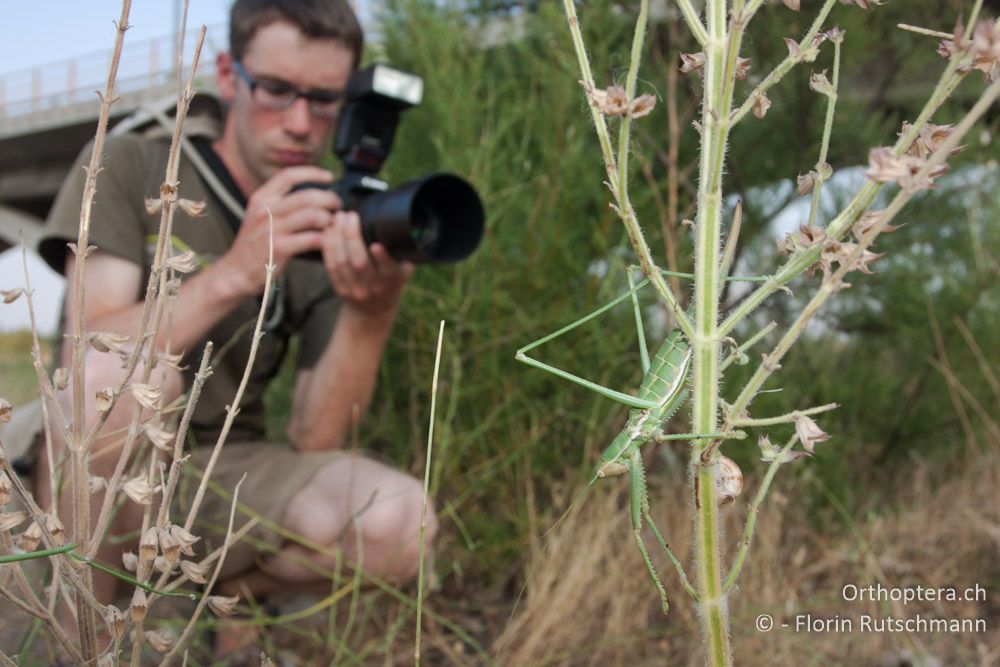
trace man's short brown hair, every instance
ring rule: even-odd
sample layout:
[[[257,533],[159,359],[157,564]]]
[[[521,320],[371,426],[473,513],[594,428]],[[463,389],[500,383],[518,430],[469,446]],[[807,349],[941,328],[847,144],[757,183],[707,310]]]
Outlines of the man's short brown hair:
[[[296,26],[308,37],[340,40],[353,54],[353,67],[358,67],[363,47],[363,34],[357,18],[347,0],[236,0],[232,7],[230,17],[230,55],[238,61],[244,56],[249,44],[259,29],[277,21],[286,21]]]

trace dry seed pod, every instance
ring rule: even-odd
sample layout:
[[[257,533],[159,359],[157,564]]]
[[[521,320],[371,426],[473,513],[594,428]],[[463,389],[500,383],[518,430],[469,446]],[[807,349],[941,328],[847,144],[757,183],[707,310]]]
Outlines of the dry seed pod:
[[[37,523],[33,522],[16,540],[17,547],[24,552],[31,552],[36,549],[42,537],[42,531],[40,527]]]
[[[58,547],[64,546],[65,541],[65,530],[63,525],[58,518],[58,517],[53,514],[48,514],[46,517],[46,528],[51,535],[53,544]]]
[[[145,631],[142,638],[156,651],[162,654],[168,652],[174,643],[174,638],[163,628],[153,631]]]
[[[227,616],[234,613],[236,605],[240,599],[239,596],[225,597],[227,596],[210,595],[207,599],[208,605],[211,611],[217,616]]]
[[[3,302],[5,304],[9,304],[13,302],[19,298],[25,291],[21,288],[16,288],[9,290],[0,290],[0,296],[2,296]]]
[[[96,476],[90,476],[88,481],[89,491],[90,494],[94,494],[102,490],[107,487],[107,480],[102,477]]]
[[[0,532],[7,532],[15,529],[21,525],[28,517],[28,513],[24,511],[18,511],[14,512],[10,512],[0,513]]]
[[[169,562],[173,563],[178,557],[180,549],[180,544],[167,529],[158,531],[159,544],[160,550],[163,555]]]
[[[106,387],[96,393],[95,404],[99,412],[103,413],[109,411],[112,407],[115,394],[112,387]]]
[[[203,584],[207,583],[208,568],[204,565],[200,565],[192,561],[181,561],[180,566],[181,572],[191,581],[195,583]]]
[[[197,269],[197,262],[196,257],[193,251],[186,251],[182,253],[171,257],[165,260],[166,267],[179,273],[191,273]]]
[[[158,386],[150,384],[138,383],[134,383],[130,385],[132,396],[143,406],[151,410],[156,410],[160,408],[162,396],[162,389]]]
[[[130,341],[129,337],[124,335],[107,332],[91,332],[88,336],[88,341],[93,348],[98,351],[104,353],[114,352],[117,353],[122,351],[124,345]]]
[[[144,565],[157,557],[158,548],[157,529],[151,526],[146,532],[140,541],[138,558],[140,566]]]
[[[743,492],[744,480],[742,472],[735,462],[727,457],[720,455],[716,462],[715,482],[719,505],[723,505],[731,503]]]
[[[135,572],[138,567],[138,556],[132,552],[123,552],[122,557],[123,567],[130,572]]]
[[[11,481],[5,471],[0,470],[0,505],[3,505],[9,502],[11,497],[11,487],[12,489]]]
[[[196,556],[192,546],[198,542],[201,538],[194,535],[180,526],[176,525],[170,525],[169,530],[172,537],[177,540],[180,545],[180,550],[182,554],[191,557]]]
[[[174,561],[162,556],[157,556],[154,560],[153,566],[155,570],[164,574],[171,574],[175,569],[176,562]]]
[[[754,116],[759,119],[763,119],[766,115],[772,103],[766,94],[760,92],[754,99],[752,110]]]
[[[164,352],[158,352],[155,357],[157,365],[161,364],[178,371],[182,371],[186,369],[186,366],[181,367],[180,363],[183,357],[181,353],[171,354]]]
[[[125,494],[132,500],[138,504],[143,505],[148,505],[152,504],[154,495],[158,489],[150,483],[145,473],[143,473],[123,484],[122,488]]]
[[[105,610],[104,618],[110,633],[115,639],[119,639],[123,636],[125,621],[124,616],[120,609],[113,604],[109,604]]]
[[[162,428],[162,423],[156,422],[148,422],[145,427],[145,434],[152,444],[158,449],[168,453],[172,452],[174,435],[175,434]]]
[[[140,588],[136,588],[133,595],[130,608],[132,620],[134,624],[140,624],[146,616],[148,609],[148,603],[146,593]]]
[[[68,385],[69,377],[68,369],[65,367],[59,367],[54,371],[52,379],[53,385],[58,392],[66,389]]]

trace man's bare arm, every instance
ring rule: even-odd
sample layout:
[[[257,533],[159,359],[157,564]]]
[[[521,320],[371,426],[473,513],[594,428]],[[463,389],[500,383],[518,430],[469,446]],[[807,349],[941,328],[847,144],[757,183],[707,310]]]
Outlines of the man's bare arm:
[[[413,270],[412,264],[395,262],[381,243],[366,248],[361,236],[358,216],[353,213],[337,212],[332,227],[324,234],[323,252],[325,265],[335,288],[343,303],[332,336],[318,362],[311,370],[300,371],[296,383],[288,431],[289,439],[296,448],[303,451],[337,448],[344,444],[354,418],[367,410],[375,387],[379,364],[394,321],[403,289]]]
[[[298,371],[294,390],[292,415],[288,427],[289,439],[299,451],[313,451],[337,448],[344,444],[349,435],[357,406],[357,415],[365,414],[374,392],[380,359],[392,326],[391,318],[387,323],[370,322],[354,315],[353,311],[345,311],[339,317],[329,344],[313,369]]]
[[[135,338],[139,332],[143,307],[140,295],[143,289],[141,268],[133,262],[96,250],[87,260],[84,269],[85,298],[83,303],[87,330],[117,333]],[[161,327],[157,340],[158,349],[166,349],[167,344],[173,352],[183,352],[197,344],[219,320],[234,309],[246,297],[235,290],[231,280],[217,274],[222,272],[212,266],[183,283],[176,300],[171,307],[171,327]],[[66,329],[70,331],[75,315],[75,290],[69,285],[65,302]],[[68,252],[65,273],[71,283],[75,272],[75,256]],[[66,354],[71,350],[71,346],[65,346]]]

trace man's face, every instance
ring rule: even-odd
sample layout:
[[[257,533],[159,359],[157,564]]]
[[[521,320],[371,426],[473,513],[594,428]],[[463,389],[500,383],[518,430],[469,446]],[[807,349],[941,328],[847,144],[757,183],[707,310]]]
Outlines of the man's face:
[[[316,163],[327,146],[337,119],[311,112],[309,100],[299,97],[287,109],[277,110],[264,107],[252,98],[250,86],[234,69],[232,60],[223,55],[218,62],[218,80],[220,95],[231,104],[221,148],[240,186],[254,189],[285,167]],[[309,38],[292,24],[280,21],[259,28],[239,62],[247,75],[254,80],[288,84],[301,91],[344,91],[352,72],[352,52],[338,40]]]

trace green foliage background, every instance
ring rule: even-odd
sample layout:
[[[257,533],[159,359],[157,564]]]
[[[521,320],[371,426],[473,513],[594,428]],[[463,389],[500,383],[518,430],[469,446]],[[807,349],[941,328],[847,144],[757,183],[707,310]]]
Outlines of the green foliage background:
[[[385,362],[373,411],[361,429],[362,443],[418,473],[423,467],[438,321],[447,320],[431,485],[448,534],[460,536],[450,553],[450,571],[500,584],[513,581],[531,542],[562,512],[625,416],[622,406],[514,361],[515,349],[585,314],[625,289],[624,267],[632,255],[602,183],[604,173],[560,3],[474,3],[473,7],[419,0],[389,2],[374,55],[425,77],[425,103],[405,116],[386,175],[396,182],[439,169],[469,177],[482,194],[488,215],[486,239],[474,257],[455,266],[420,268],[409,290]],[[769,386],[783,391],[764,395],[752,408],[757,417],[836,400],[842,407],[820,421],[835,437],[793,473],[815,478],[815,496],[802,502],[828,504],[831,492],[857,510],[876,506],[907,481],[898,464],[913,457],[951,461],[965,443],[943,378],[926,361],[935,351],[929,317],[933,311],[956,373],[978,397],[987,393],[977,362],[953,325],[961,317],[995,366],[997,345],[996,166],[992,161],[994,116],[953,164],[955,176],[903,213],[904,228],[880,240],[876,276],[853,275],[853,289],[842,292]],[[868,147],[893,143],[902,121],[915,117],[945,61],[935,54],[937,40],[895,28],[900,21],[950,32],[964,3],[942,1],[892,4],[868,12],[838,4],[829,23],[846,29],[842,87],[829,159],[835,169],[867,164]],[[794,177],[811,169],[817,156],[825,101],[807,87],[810,73],[831,67],[832,49],[824,48],[818,62],[796,68],[771,94],[773,105],[764,121],[749,117],[735,132],[727,167],[726,192],[744,201],[746,213],[738,267],[749,274],[769,272],[777,262],[772,217],[792,199]],[[639,88],[660,98],[653,114],[637,123],[632,195],[652,247],[662,260],[663,237],[653,191],[639,173],[647,165],[661,198],[666,191],[666,71],[679,63],[678,52],[698,51],[683,25],[668,17],[652,25]],[[625,307],[537,351],[543,360],[614,388],[636,387],[640,376],[631,311]],[[579,8],[597,82],[606,86],[623,79],[637,2],[592,0]],[[806,1],[800,15],[772,2],[761,11],[748,37],[751,77],[737,91],[738,99],[786,53],[783,37],[803,34],[819,3]],[[754,321],[787,323],[818,283],[816,276],[793,283],[795,297],[773,297]],[[983,84],[977,72],[933,121],[954,123]],[[760,469],[752,439],[726,448],[749,475]],[[680,141],[680,169],[697,159],[697,135],[687,118]],[[697,111],[698,75],[680,77],[679,109]],[[731,397],[751,371],[766,343],[751,352],[751,365],[733,368],[725,380]],[[691,267],[689,234],[681,232],[680,269]],[[506,20],[503,40],[488,40],[483,26]],[[680,216],[689,218],[692,181],[681,187]],[[596,259],[607,262],[607,272],[595,271]]]

